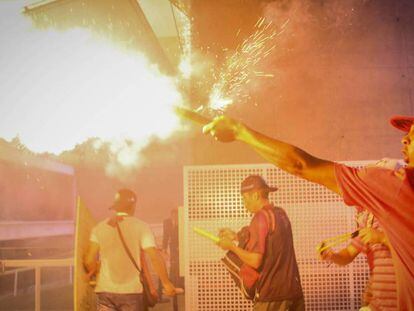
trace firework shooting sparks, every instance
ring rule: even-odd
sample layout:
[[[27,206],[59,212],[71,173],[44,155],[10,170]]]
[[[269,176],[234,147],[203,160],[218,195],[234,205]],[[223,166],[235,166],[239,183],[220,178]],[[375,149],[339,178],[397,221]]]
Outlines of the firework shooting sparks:
[[[213,86],[210,96],[209,106],[215,110],[223,111],[236,100],[242,100],[248,98],[249,94],[245,91],[247,84],[257,77],[273,77],[273,74],[257,70],[256,66],[268,56],[276,46],[274,39],[278,36],[283,33],[288,23],[288,20],[282,25],[279,31],[276,31],[271,22],[266,22],[265,18],[262,17],[255,23],[255,32],[245,39],[227,59],[222,69],[218,74],[217,81]]]
[[[165,75],[142,54],[117,48],[114,44],[83,28],[59,31],[51,27],[37,30],[21,12],[23,3],[2,3],[1,40],[7,43],[2,50],[0,80],[2,87],[0,136],[8,140],[18,136],[21,142],[34,152],[60,153],[69,150],[93,137],[93,146],[98,149],[107,144],[115,162],[124,167],[138,167],[140,160],[139,153],[154,136],[165,140],[181,128],[179,120],[173,107],[185,105],[180,84],[190,79],[195,64],[191,54],[191,21],[184,16],[178,16],[181,24],[181,59],[176,77]],[[275,47],[274,39],[284,31],[287,22],[277,32],[270,21],[260,18],[257,22],[253,31],[225,60],[219,71],[211,77],[214,81],[206,107],[215,114],[221,113],[231,104],[242,101],[250,96],[243,90],[251,81],[259,77],[272,77],[272,74],[257,70],[256,65],[269,55]]]

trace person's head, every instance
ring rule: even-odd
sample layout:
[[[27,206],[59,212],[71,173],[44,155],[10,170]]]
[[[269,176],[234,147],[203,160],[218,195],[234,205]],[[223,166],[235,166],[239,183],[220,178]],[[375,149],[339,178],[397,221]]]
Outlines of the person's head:
[[[170,213],[171,217],[177,217],[178,215],[178,207],[175,207],[171,209]]]
[[[257,175],[250,175],[246,178],[245,178],[241,184],[241,193],[243,200],[244,205],[246,209],[250,212],[255,213],[261,209],[265,205],[269,203],[268,199],[269,193],[277,190],[277,187],[269,187],[266,182],[261,176]]]
[[[414,167],[414,116],[393,116],[390,121],[393,126],[402,131],[405,132],[405,136],[402,138],[401,142],[403,145],[402,152],[404,160],[408,165],[410,167]]]
[[[178,207],[174,207],[176,208],[171,209],[170,216],[170,218],[174,220],[178,220]]]
[[[136,195],[132,190],[124,188],[117,191],[115,195],[114,201],[112,205],[111,204],[111,209],[113,209],[118,212],[122,212],[130,214],[132,214],[135,212],[136,202],[137,200]]]

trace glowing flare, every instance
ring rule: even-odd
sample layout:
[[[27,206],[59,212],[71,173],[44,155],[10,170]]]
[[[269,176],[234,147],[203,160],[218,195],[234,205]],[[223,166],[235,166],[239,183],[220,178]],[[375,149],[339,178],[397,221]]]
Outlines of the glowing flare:
[[[166,138],[180,125],[173,111],[174,106],[181,103],[181,97],[172,78],[163,76],[155,65],[150,65],[143,55],[128,53],[118,50],[107,41],[99,40],[86,30],[80,29],[63,32],[50,30],[44,31],[34,30],[19,12],[20,7],[2,5],[0,12],[0,40],[7,43],[2,46],[0,62],[0,112],[2,119],[0,126],[0,136],[10,140],[18,135],[23,143],[35,152],[49,152],[58,153],[70,149],[91,137],[98,137],[113,144],[113,151],[119,163],[129,165],[137,161],[137,153],[148,141],[151,136]],[[126,144],[125,139],[132,140],[131,144]]]

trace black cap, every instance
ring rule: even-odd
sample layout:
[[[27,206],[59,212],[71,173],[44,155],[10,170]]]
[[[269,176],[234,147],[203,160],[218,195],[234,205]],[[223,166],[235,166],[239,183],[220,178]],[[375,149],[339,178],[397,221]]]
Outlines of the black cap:
[[[261,176],[257,175],[250,175],[246,178],[245,178],[241,184],[241,193],[258,190],[265,190],[268,192],[273,192],[278,190],[278,188],[276,187],[269,187],[266,182]]]
[[[119,210],[121,210],[135,204],[137,200],[136,195],[132,190],[128,189],[119,189],[115,196],[114,202],[110,207],[110,209]]]

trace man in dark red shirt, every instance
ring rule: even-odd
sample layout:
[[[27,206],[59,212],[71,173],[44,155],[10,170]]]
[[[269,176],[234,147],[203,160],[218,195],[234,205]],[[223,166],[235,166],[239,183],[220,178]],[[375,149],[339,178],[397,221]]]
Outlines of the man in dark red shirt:
[[[295,146],[266,136],[251,129],[243,124],[225,116],[219,116],[204,127],[203,132],[211,134],[217,139],[226,143],[237,139],[247,144],[267,160],[289,173],[324,186],[342,196],[347,205],[358,206],[373,213],[380,223],[390,243],[396,275],[398,295],[398,310],[414,311],[414,116],[396,116],[391,119],[391,124],[405,133],[401,141],[403,146],[402,153],[407,166],[396,172],[379,167],[367,167],[359,169],[317,158]]]
[[[248,228],[249,236],[246,246],[242,248],[234,244],[237,234],[227,228],[221,230],[218,245],[225,250],[229,250],[236,254],[244,264],[249,266],[260,273],[257,283],[256,293],[254,300],[254,310],[281,311],[287,310],[294,311],[300,311],[305,310],[301,283],[293,243],[291,225],[287,215],[283,209],[272,205],[267,197],[269,193],[278,189],[270,186],[258,175],[250,175],[241,183],[241,192],[245,208],[254,215]]]
[[[184,285],[183,279],[179,276],[179,239],[178,216],[178,208],[173,208],[170,213],[170,217],[164,220],[163,225],[163,235],[162,248],[164,252],[169,254],[170,264],[169,276],[172,281],[176,284],[181,284],[180,286]]]

